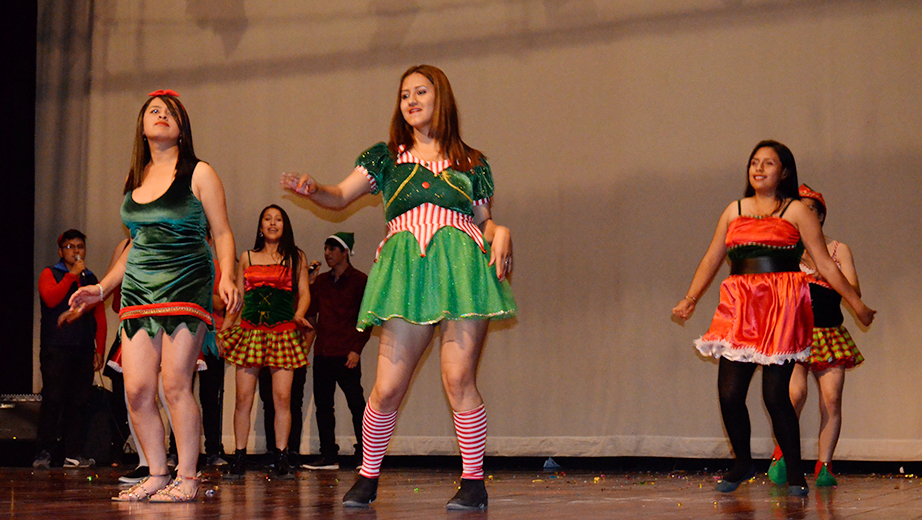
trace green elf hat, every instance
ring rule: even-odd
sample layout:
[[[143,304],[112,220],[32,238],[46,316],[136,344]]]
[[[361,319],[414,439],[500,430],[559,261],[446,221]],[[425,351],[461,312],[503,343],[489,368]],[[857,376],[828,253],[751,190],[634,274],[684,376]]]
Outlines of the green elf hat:
[[[341,244],[348,252],[350,256],[354,255],[353,247],[354,245],[354,233],[348,232],[338,232],[328,237],[328,240],[334,240]]]

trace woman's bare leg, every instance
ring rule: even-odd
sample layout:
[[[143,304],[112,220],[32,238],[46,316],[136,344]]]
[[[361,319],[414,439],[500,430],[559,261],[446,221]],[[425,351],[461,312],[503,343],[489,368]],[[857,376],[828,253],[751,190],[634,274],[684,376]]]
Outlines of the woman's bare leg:
[[[422,355],[433,337],[434,325],[415,325],[399,319],[391,319],[384,323],[379,347],[378,364],[375,383],[368,402],[376,411],[385,414],[397,411],[408,389],[414,372]]]
[[[805,364],[797,363],[794,368],[791,379],[789,390],[791,401],[799,418],[807,399],[808,393],[807,381],[808,377],[808,370]]]
[[[833,367],[821,372],[815,373],[820,393],[819,399],[821,419],[819,437],[819,460],[827,463],[832,461],[841,429],[842,420],[841,405],[844,385],[845,373],[844,367]]]
[[[275,445],[280,451],[288,448],[288,440],[291,429],[291,393],[294,370],[286,370],[275,368],[271,368],[273,402],[275,414],[274,413]]]
[[[180,325],[171,336],[163,336],[161,371],[164,392],[169,410],[177,447],[177,474],[188,479],[194,479],[200,450],[201,434],[201,411],[193,394],[193,379],[196,365],[207,330],[204,324],[200,324],[195,335],[184,325]],[[188,493],[193,492],[197,487],[194,481],[187,481],[190,489],[182,489]]]
[[[459,508],[486,507],[487,495],[483,482],[483,464],[487,435],[487,418],[483,400],[476,386],[476,374],[488,325],[487,320],[465,320],[461,321],[446,321],[441,324],[441,370],[444,387],[453,411],[453,418],[462,459],[462,487],[448,505],[450,509]]]
[[[236,389],[235,394],[234,428],[235,446],[235,450],[242,450],[246,448],[249,436],[252,409],[260,367],[245,367],[237,366],[235,374]]]
[[[488,323],[486,320],[461,320],[459,321],[442,321],[441,326],[441,369],[443,384],[452,409],[459,412],[475,409],[484,403],[476,385],[476,373],[486,335]]]
[[[164,427],[157,403],[163,333],[159,332],[153,340],[146,331],[141,330],[132,338],[128,338],[126,332],[122,331],[122,366],[129,411],[140,449],[146,457],[152,477],[145,483],[144,488],[148,494],[166,485],[170,479],[167,464]]]
[[[413,324],[397,319],[391,319],[384,323],[380,342],[376,380],[364,413],[362,425],[363,460],[360,475],[368,479],[377,479],[382,461],[396,424],[397,411],[407,391],[414,372],[433,335],[434,327]],[[343,500],[349,502],[352,491]],[[364,502],[368,497],[359,500]]]

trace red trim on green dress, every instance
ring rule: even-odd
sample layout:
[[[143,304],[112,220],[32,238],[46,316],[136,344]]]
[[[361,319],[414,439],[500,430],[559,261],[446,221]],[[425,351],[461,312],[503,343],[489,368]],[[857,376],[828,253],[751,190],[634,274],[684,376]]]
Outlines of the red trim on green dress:
[[[122,321],[130,319],[154,316],[192,316],[200,319],[209,325],[213,325],[213,320],[211,314],[201,306],[190,302],[171,302],[167,303],[159,303],[125,307],[119,311],[119,319]]]

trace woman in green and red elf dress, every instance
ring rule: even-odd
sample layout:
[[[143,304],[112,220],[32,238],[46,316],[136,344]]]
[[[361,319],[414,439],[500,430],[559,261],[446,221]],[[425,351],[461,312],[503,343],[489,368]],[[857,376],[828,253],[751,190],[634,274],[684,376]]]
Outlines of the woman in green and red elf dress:
[[[483,400],[476,386],[476,371],[490,319],[514,317],[516,307],[507,278],[512,271],[512,244],[509,230],[492,221],[493,176],[484,154],[461,141],[457,108],[448,78],[436,67],[420,64],[401,75],[389,142],[374,145],[359,156],[354,171],[337,185],[322,185],[308,175],[285,174],[282,185],[327,208],[342,208],[365,193],[382,194],[388,230],[369,276],[358,320],[359,330],[374,325],[382,327],[376,380],[363,420],[363,460],[359,478],[343,499],[344,506],[364,507],[376,499],[381,461],[395,427],[397,412],[419,361],[439,324],[442,379],[453,413],[463,465],[460,489],[447,505],[448,509],[482,509],[488,505],[482,466],[486,437],[486,415]]]
[[[232,479],[245,477],[247,444],[250,430],[251,412],[259,373],[262,367],[268,367],[271,373],[274,410],[275,439],[266,439],[267,445],[272,442],[277,449],[274,472],[279,478],[294,478],[294,469],[289,464],[288,439],[291,427],[290,400],[294,370],[306,365],[310,344],[304,341],[301,331],[311,327],[305,318],[310,302],[307,263],[304,253],[296,246],[290,219],[282,207],[272,204],[260,212],[254,248],[242,254],[238,266],[237,284],[244,296],[239,325],[235,325],[237,313],[227,314],[222,329],[218,336],[223,346],[222,353],[225,359],[236,366],[236,393],[234,419],[235,453],[225,471],[226,477]]]

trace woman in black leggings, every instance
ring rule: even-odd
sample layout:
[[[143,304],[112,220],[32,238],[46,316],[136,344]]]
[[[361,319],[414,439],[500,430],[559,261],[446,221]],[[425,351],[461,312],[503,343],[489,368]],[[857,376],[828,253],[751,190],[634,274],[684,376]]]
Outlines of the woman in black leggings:
[[[711,243],[695,274],[686,296],[673,308],[673,315],[685,321],[727,257],[731,264],[731,274],[721,285],[720,302],[708,332],[695,343],[701,355],[719,358],[718,386],[722,416],[735,457],[734,465],[717,484],[717,491],[730,492],[755,475],[750,446],[751,429],[746,400],[749,384],[757,367],[763,366],[763,399],[770,416],[775,435],[788,463],[789,494],[803,496],[809,492],[800,465],[800,439],[798,418],[787,392],[795,362],[808,357],[812,343],[813,318],[807,280],[798,267],[804,247],[815,260],[818,270],[855,310],[862,323],[869,326],[876,312],[866,306],[829,257],[817,217],[799,200],[796,166],[793,155],[785,145],[774,141],[761,141],[752,151],[747,167],[747,186],[744,198],[728,205],[721,216]]]

